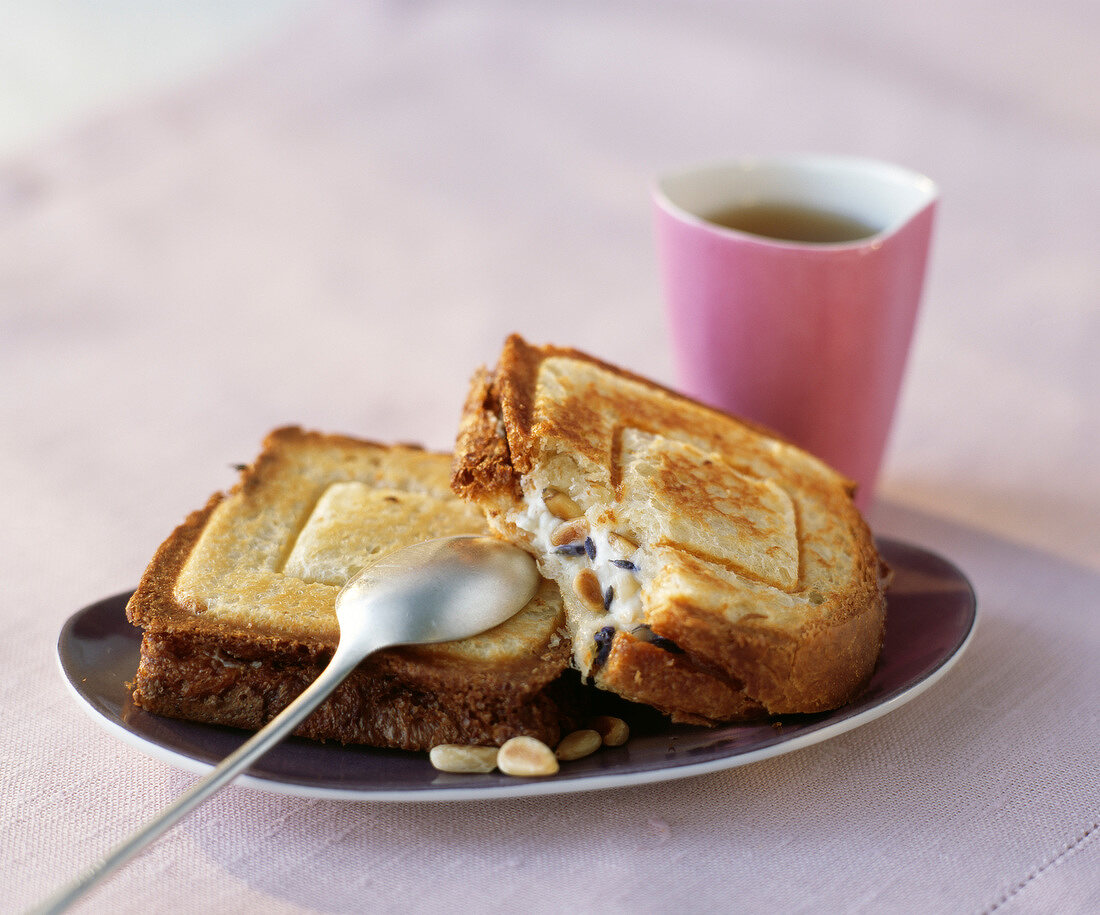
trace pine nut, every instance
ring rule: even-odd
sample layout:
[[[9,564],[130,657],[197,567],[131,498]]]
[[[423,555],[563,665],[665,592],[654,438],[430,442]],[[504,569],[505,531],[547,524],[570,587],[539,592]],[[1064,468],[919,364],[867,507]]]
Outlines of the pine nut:
[[[614,532],[608,533],[608,542],[610,547],[615,551],[624,557],[628,556],[637,550],[638,546],[633,540],[623,535]]]
[[[551,533],[549,539],[551,546],[559,546],[585,540],[590,532],[589,524],[583,517],[572,521],[565,522],[557,526]]]
[[[619,718],[611,716],[598,716],[591,721],[591,727],[600,734],[606,746],[619,746],[625,743],[629,737],[629,727],[626,722]]]
[[[592,569],[584,569],[574,579],[573,586],[581,602],[589,609],[595,612],[604,612],[604,598],[598,577]]]
[[[437,770],[454,773],[487,773],[493,770],[497,763],[498,749],[494,747],[445,744],[432,747],[429,754],[430,762]]]
[[[559,744],[555,754],[558,759],[564,761],[570,761],[579,759],[589,755],[599,749],[602,744],[602,737],[597,731],[590,729],[584,729],[575,731],[566,736]]]
[[[559,765],[554,753],[547,745],[536,739],[528,736],[518,736],[510,739],[503,744],[497,756],[497,764],[500,770],[506,774],[519,777],[536,777],[556,774],[559,770]]]
[[[548,511],[555,516],[563,520],[573,520],[583,516],[583,511],[568,495],[553,487],[546,487],[542,492],[542,497]]]

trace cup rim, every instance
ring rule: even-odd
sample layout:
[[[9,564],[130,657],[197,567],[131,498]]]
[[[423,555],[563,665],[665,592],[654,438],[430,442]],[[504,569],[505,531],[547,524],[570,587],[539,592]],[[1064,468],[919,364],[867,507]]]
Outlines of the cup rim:
[[[938,201],[939,189],[935,182],[925,174],[895,163],[871,157],[826,153],[781,153],[738,156],[734,158],[707,160],[660,173],[652,181],[651,192],[654,203],[677,219],[715,233],[770,246],[812,250],[856,249],[878,244],[901,229],[917,215]],[[810,242],[769,237],[720,225],[677,201],[669,187],[670,183],[723,175],[747,175],[765,170],[776,171],[782,170],[805,177],[814,174],[865,176],[896,188],[905,188],[914,195],[914,200],[877,231],[855,240],[834,242]]]

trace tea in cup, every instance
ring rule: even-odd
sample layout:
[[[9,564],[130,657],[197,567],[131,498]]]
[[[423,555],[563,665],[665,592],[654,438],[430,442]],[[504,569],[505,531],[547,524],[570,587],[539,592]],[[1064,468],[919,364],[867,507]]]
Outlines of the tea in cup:
[[[680,386],[689,396],[764,425],[827,462],[859,485],[857,502],[865,508],[870,502],[896,407],[924,279],[938,190],[930,179],[896,165],[854,157],[805,155],[746,159],[677,171],[658,178],[654,191],[658,250]]]

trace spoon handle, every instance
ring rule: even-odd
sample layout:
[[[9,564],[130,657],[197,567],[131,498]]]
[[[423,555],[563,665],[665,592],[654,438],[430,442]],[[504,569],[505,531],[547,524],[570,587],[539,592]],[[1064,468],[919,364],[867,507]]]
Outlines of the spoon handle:
[[[328,665],[311,685],[277,716],[156,817],[77,878],[33,911],[42,915],[63,912],[101,880],[158,838],[172,826],[239,774],[290,733],[342,682],[364,655],[362,645],[353,649],[341,642]]]

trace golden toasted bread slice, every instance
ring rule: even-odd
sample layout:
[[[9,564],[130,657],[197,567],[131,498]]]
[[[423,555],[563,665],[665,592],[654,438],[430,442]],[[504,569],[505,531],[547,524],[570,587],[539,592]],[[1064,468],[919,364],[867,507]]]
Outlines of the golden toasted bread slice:
[[[157,552],[128,606],[129,619],[145,631],[133,694],[136,705],[159,714],[251,729],[262,727],[313,680],[331,657],[340,635],[333,605],[340,587],[369,560],[402,546],[442,536],[488,532],[481,510],[457,500],[448,487],[451,456],[286,428],[270,433],[257,460],[243,471],[239,484],[228,495],[216,495],[173,533]],[[299,729],[301,736],[408,749],[426,749],[441,743],[498,745],[513,735],[528,734],[553,744],[573,712],[569,685],[557,681],[570,662],[560,597],[554,584],[545,581],[535,598],[511,620],[479,636],[439,645],[390,649],[369,657]]]
[[[831,709],[848,701],[868,679],[882,645],[885,607],[878,555],[867,527],[852,501],[853,485],[822,462],[763,429],[694,402],[656,384],[570,349],[530,345],[514,335],[507,341],[495,372],[476,375],[464,412],[456,449],[452,486],[459,495],[483,507],[493,528],[537,555],[543,573],[562,589],[577,668],[598,686],[654,706],[681,721],[709,722]]]

